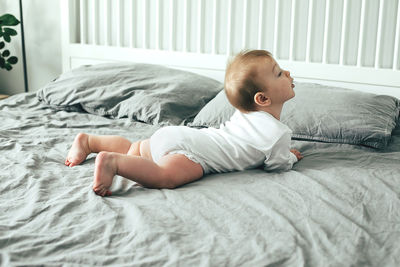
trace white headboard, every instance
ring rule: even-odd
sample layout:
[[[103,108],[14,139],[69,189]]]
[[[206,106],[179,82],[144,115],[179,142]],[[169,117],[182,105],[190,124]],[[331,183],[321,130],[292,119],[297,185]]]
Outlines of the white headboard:
[[[64,71],[80,65],[114,61],[131,61],[166,65],[195,72],[215,78],[222,81],[228,57],[244,48],[269,50],[282,67],[291,71],[292,76],[299,81],[312,81],[400,97],[400,7],[399,0],[264,0],[61,0],[63,61]]]

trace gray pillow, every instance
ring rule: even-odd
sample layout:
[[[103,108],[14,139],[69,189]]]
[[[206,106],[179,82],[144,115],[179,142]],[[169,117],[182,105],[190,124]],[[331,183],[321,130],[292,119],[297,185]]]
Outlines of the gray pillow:
[[[83,66],[62,74],[59,78],[45,86],[37,92],[38,99],[49,106],[58,109],[70,111],[84,111],[95,114],[115,118],[121,118],[126,117],[152,124],[165,125],[174,125],[183,124],[192,120],[202,107],[218,93],[224,86],[216,80],[189,72],[169,68],[157,65],[134,63],[107,63],[97,65]]]
[[[363,145],[378,148],[386,147],[391,137],[391,133],[395,126],[399,115],[400,105],[399,99],[389,96],[366,93],[353,90],[311,83],[295,83],[295,89],[296,96],[292,99],[285,103],[281,115],[281,121],[293,130],[292,139]],[[192,123],[187,124],[193,127],[219,127],[221,123],[227,121],[235,110],[229,103],[223,90],[198,113]]]

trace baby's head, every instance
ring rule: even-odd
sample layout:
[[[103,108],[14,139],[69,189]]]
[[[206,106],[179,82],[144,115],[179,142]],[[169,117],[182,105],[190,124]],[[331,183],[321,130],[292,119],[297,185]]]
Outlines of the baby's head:
[[[263,110],[266,111],[271,108],[276,107],[282,107],[284,102],[294,97],[293,84],[293,78],[291,78],[289,71],[282,70],[268,51],[262,50],[247,50],[239,53],[228,63],[225,76],[225,92],[230,103],[242,112],[247,112]]]

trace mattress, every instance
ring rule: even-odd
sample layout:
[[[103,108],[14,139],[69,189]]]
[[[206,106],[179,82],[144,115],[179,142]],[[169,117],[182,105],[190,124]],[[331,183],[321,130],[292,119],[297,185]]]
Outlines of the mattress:
[[[34,93],[23,93],[0,101],[0,262],[2,266],[25,265],[214,266],[398,266],[400,262],[400,122],[396,127],[388,147],[383,150],[353,145],[303,141],[293,141],[292,145],[305,156],[290,172],[269,173],[260,169],[208,175],[197,181],[172,190],[148,189],[116,175],[111,189],[114,194],[110,197],[99,197],[92,190],[95,153],[81,165],[71,168],[64,165],[64,160],[76,134],[83,133],[120,135],[134,141],[149,137],[160,127],[127,119],[112,119],[87,113],[56,111],[39,104]]]

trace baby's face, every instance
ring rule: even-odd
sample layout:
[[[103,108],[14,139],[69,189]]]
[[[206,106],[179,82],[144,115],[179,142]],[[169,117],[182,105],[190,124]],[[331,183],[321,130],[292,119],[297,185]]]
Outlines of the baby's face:
[[[271,99],[273,103],[278,104],[276,103],[282,104],[286,101],[294,97],[295,93],[293,89],[294,88],[293,79],[290,75],[290,72],[282,69],[273,58],[270,59],[262,58],[257,66],[257,76],[260,80],[260,81],[268,90],[267,94]]]

